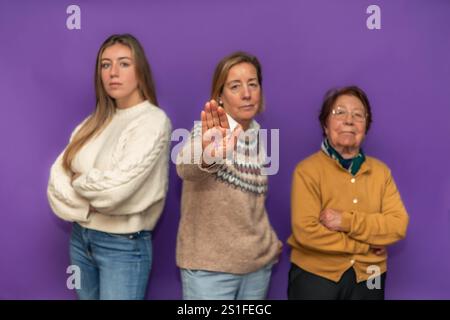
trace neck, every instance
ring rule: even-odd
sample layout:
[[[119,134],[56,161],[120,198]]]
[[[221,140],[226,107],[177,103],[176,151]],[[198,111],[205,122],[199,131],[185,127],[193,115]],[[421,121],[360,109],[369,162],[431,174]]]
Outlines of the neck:
[[[116,107],[120,109],[125,109],[136,105],[144,101],[144,100],[139,93],[140,92],[135,91],[130,95],[126,97],[120,99],[116,99],[115,101],[116,103]]]
[[[329,140],[330,145],[345,159],[350,159],[355,157],[359,154],[360,150],[359,147],[352,147],[338,146],[334,146]]]
[[[249,120],[245,121],[238,121],[238,122],[241,126],[244,131],[248,130],[250,126],[252,120]]]

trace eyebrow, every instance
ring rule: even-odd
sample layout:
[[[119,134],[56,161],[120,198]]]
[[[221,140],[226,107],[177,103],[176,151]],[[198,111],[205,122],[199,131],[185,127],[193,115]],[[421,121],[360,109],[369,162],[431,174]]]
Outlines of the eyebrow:
[[[358,110],[363,111],[365,112],[365,108],[364,107],[362,108],[357,107],[354,109],[351,110],[354,111]],[[336,105],[336,107],[338,107],[348,109],[347,106],[339,104],[340,105]]]
[[[232,80],[228,82],[225,84],[230,84],[236,82],[241,83],[241,80]],[[248,82],[252,81],[256,81],[259,79],[255,78],[252,78],[248,80]]]
[[[121,60],[125,59],[132,60],[130,57],[120,57],[116,60]],[[103,61],[104,60],[113,61],[109,58],[102,58],[101,60]]]

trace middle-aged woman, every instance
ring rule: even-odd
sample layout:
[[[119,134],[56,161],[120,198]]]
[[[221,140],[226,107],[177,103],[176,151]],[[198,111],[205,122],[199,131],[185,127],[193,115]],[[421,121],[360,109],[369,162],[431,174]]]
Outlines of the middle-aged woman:
[[[350,86],[328,92],[324,100],[319,118],[324,137],[320,150],[298,164],[293,175],[293,181],[291,197],[291,210],[292,234],[288,241],[292,249],[291,256],[292,263],[289,275],[288,299],[384,299],[387,255],[386,247],[405,237],[408,223],[408,216],[390,171],[386,165],[377,159],[366,156],[362,150],[361,145],[371,125],[372,115],[369,101],[364,91],[355,86]]]
[[[281,245],[269,221],[265,206],[267,186],[267,177],[262,172],[263,158],[258,137],[259,124],[253,118],[262,110],[263,104],[261,67],[257,58],[244,52],[237,52],[222,59],[216,67],[212,83],[211,101],[207,102],[201,114],[201,121],[195,125],[190,138],[179,154],[177,168],[178,175],[183,179],[181,214],[177,243],[177,263],[181,270],[184,299],[265,299],[269,285],[272,266],[279,254]]]

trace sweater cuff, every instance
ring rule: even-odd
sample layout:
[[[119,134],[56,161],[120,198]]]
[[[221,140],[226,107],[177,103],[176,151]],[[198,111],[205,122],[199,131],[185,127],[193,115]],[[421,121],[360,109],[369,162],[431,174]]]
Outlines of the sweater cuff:
[[[75,191],[81,195],[83,195],[83,191],[82,184],[86,182],[86,179],[87,175],[83,173],[74,180],[72,182],[72,186]]]
[[[214,173],[220,170],[221,164],[217,163],[215,163],[206,167],[203,167],[201,162],[199,163],[198,164],[198,168],[202,171],[209,173]]]
[[[72,182],[72,186],[76,191],[82,195],[84,190],[89,190],[89,188],[90,184],[94,184],[98,181],[102,179],[103,179],[103,172],[95,168],[93,168],[86,173],[81,174]]]
[[[365,243],[359,242],[360,245],[359,246],[361,251],[360,254],[366,254],[368,253],[370,249],[370,245]]]
[[[352,212],[345,211],[342,213],[341,220],[341,229],[342,231],[347,233],[350,232],[351,228],[351,221],[353,216]]]

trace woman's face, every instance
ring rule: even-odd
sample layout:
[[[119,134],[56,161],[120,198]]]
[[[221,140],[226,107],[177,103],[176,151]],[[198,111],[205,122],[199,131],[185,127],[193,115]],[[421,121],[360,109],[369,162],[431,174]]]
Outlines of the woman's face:
[[[261,100],[261,89],[258,78],[256,68],[250,63],[243,62],[236,65],[230,69],[220,98],[223,103],[224,110],[245,129],[247,129],[251,121],[258,111]]]
[[[138,80],[136,74],[135,62],[132,56],[131,50],[128,46],[120,44],[114,44],[103,51],[101,58],[101,77],[104,88],[108,95],[115,100],[118,107],[127,107],[132,106],[138,103],[142,100],[139,93],[138,86]]]
[[[360,100],[357,97],[349,95],[341,95],[336,100],[333,106],[332,111],[328,117],[325,132],[328,139],[332,146],[339,152],[344,149],[347,150],[359,150],[362,142],[365,136],[366,124],[366,114],[364,106]]]

